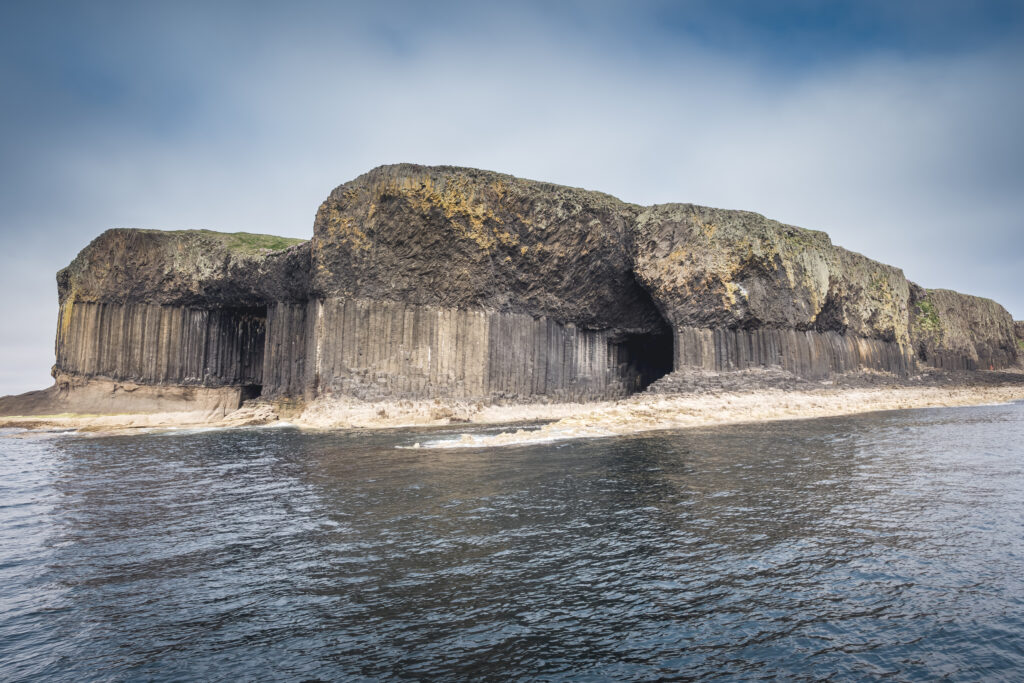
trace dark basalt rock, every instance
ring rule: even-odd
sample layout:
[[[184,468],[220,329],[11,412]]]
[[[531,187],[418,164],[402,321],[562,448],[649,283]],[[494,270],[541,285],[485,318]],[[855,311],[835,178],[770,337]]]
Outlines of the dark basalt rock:
[[[911,336],[919,361],[930,366],[950,370],[985,370],[1003,368],[1015,364],[1021,354],[1016,337],[1014,320],[1004,308],[992,300],[942,289],[926,289],[911,283]]]
[[[202,307],[264,306],[273,301],[305,301],[309,295],[309,243],[303,240],[245,233],[220,233],[204,230],[163,231],[128,229],[110,229],[96,238],[57,276],[59,301],[137,303]]]
[[[633,277],[630,229],[640,209],[608,195],[473,169],[402,164],[378,168],[335,189],[321,206],[315,219],[313,244],[314,292],[319,297],[379,299],[421,305],[545,316],[591,329],[662,331],[665,325],[645,290]]]
[[[639,214],[635,227],[635,267],[639,280],[646,285],[671,323],[677,327],[755,329],[762,327],[852,333],[862,337],[904,343],[908,342],[907,321],[908,286],[902,271],[833,245],[825,233],[782,224],[751,212],[715,209],[687,204],[654,205]]]

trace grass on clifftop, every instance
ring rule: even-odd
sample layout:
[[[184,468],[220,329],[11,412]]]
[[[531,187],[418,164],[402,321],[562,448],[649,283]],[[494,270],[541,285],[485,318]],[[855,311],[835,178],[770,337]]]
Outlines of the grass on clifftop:
[[[138,230],[142,232],[180,236],[197,235],[217,239],[230,251],[253,253],[266,250],[273,251],[281,250],[309,241],[301,238],[293,238],[264,234],[258,234],[243,232],[228,233],[202,229],[193,230]]]
[[[290,238],[272,235],[238,232],[236,233],[219,233],[227,238],[224,243],[228,249],[235,251],[281,250],[307,241],[299,238]]]
[[[181,231],[184,232],[192,232],[215,237],[223,242],[224,246],[230,251],[251,252],[256,252],[264,250],[277,251],[308,241],[300,238],[291,238],[265,234],[257,234],[244,232],[226,233],[208,230]]]

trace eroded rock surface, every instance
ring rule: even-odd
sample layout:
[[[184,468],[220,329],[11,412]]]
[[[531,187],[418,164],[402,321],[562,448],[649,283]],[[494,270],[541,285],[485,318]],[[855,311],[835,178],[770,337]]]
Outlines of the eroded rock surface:
[[[318,210],[313,237],[314,289],[317,297],[379,299],[429,306],[545,316],[591,329],[663,330],[664,324],[646,291],[633,278],[630,229],[640,208],[603,194],[473,169],[403,165],[381,167],[335,189]]]
[[[59,301],[137,303],[202,307],[237,307],[266,305],[276,301],[305,301],[309,295],[309,243],[303,240],[245,233],[221,233],[205,230],[164,231],[128,229],[112,229],[104,232],[83,249],[73,261],[57,275]]]
[[[650,207],[639,214],[635,227],[635,268],[640,281],[649,289],[671,323],[677,327],[751,329],[764,327],[838,332],[902,343],[908,343],[908,285],[902,271],[833,245],[825,233],[782,224],[755,213],[716,209],[686,204],[669,204]]]
[[[1015,364],[1020,353],[1012,317],[1002,306],[991,300],[942,289],[926,289],[911,284],[911,335],[919,361],[933,367],[951,370],[998,369]]]

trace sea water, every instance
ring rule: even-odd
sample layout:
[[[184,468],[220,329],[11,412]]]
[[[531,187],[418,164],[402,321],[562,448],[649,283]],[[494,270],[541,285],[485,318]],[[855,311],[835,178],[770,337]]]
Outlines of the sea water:
[[[367,680],[761,678],[1016,680],[1024,673],[1024,404],[923,410],[545,443],[509,448],[411,449],[415,443],[456,438],[464,429],[345,432],[251,429],[96,436],[5,432],[0,440],[0,680]]]

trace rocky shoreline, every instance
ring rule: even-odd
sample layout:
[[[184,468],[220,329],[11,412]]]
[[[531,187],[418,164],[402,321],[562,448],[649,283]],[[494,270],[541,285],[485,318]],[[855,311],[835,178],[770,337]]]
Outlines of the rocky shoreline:
[[[809,381],[775,369],[722,373],[704,372],[674,373],[645,392],[620,400],[581,403],[563,402],[481,402],[445,399],[365,401],[344,397],[319,398],[307,404],[253,400],[234,411],[203,410],[101,414],[43,414],[0,417],[0,429],[94,433],[119,433],[147,430],[288,425],[312,429],[385,429],[455,425],[506,425],[543,423],[542,427],[525,432],[508,432],[490,445],[510,445],[536,439],[601,437],[647,431],[786,419],[801,419],[901,409],[963,406],[1024,400],[1024,372],[1019,369],[991,372],[928,372],[908,378],[869,372],[848,373],[826,381]]]

